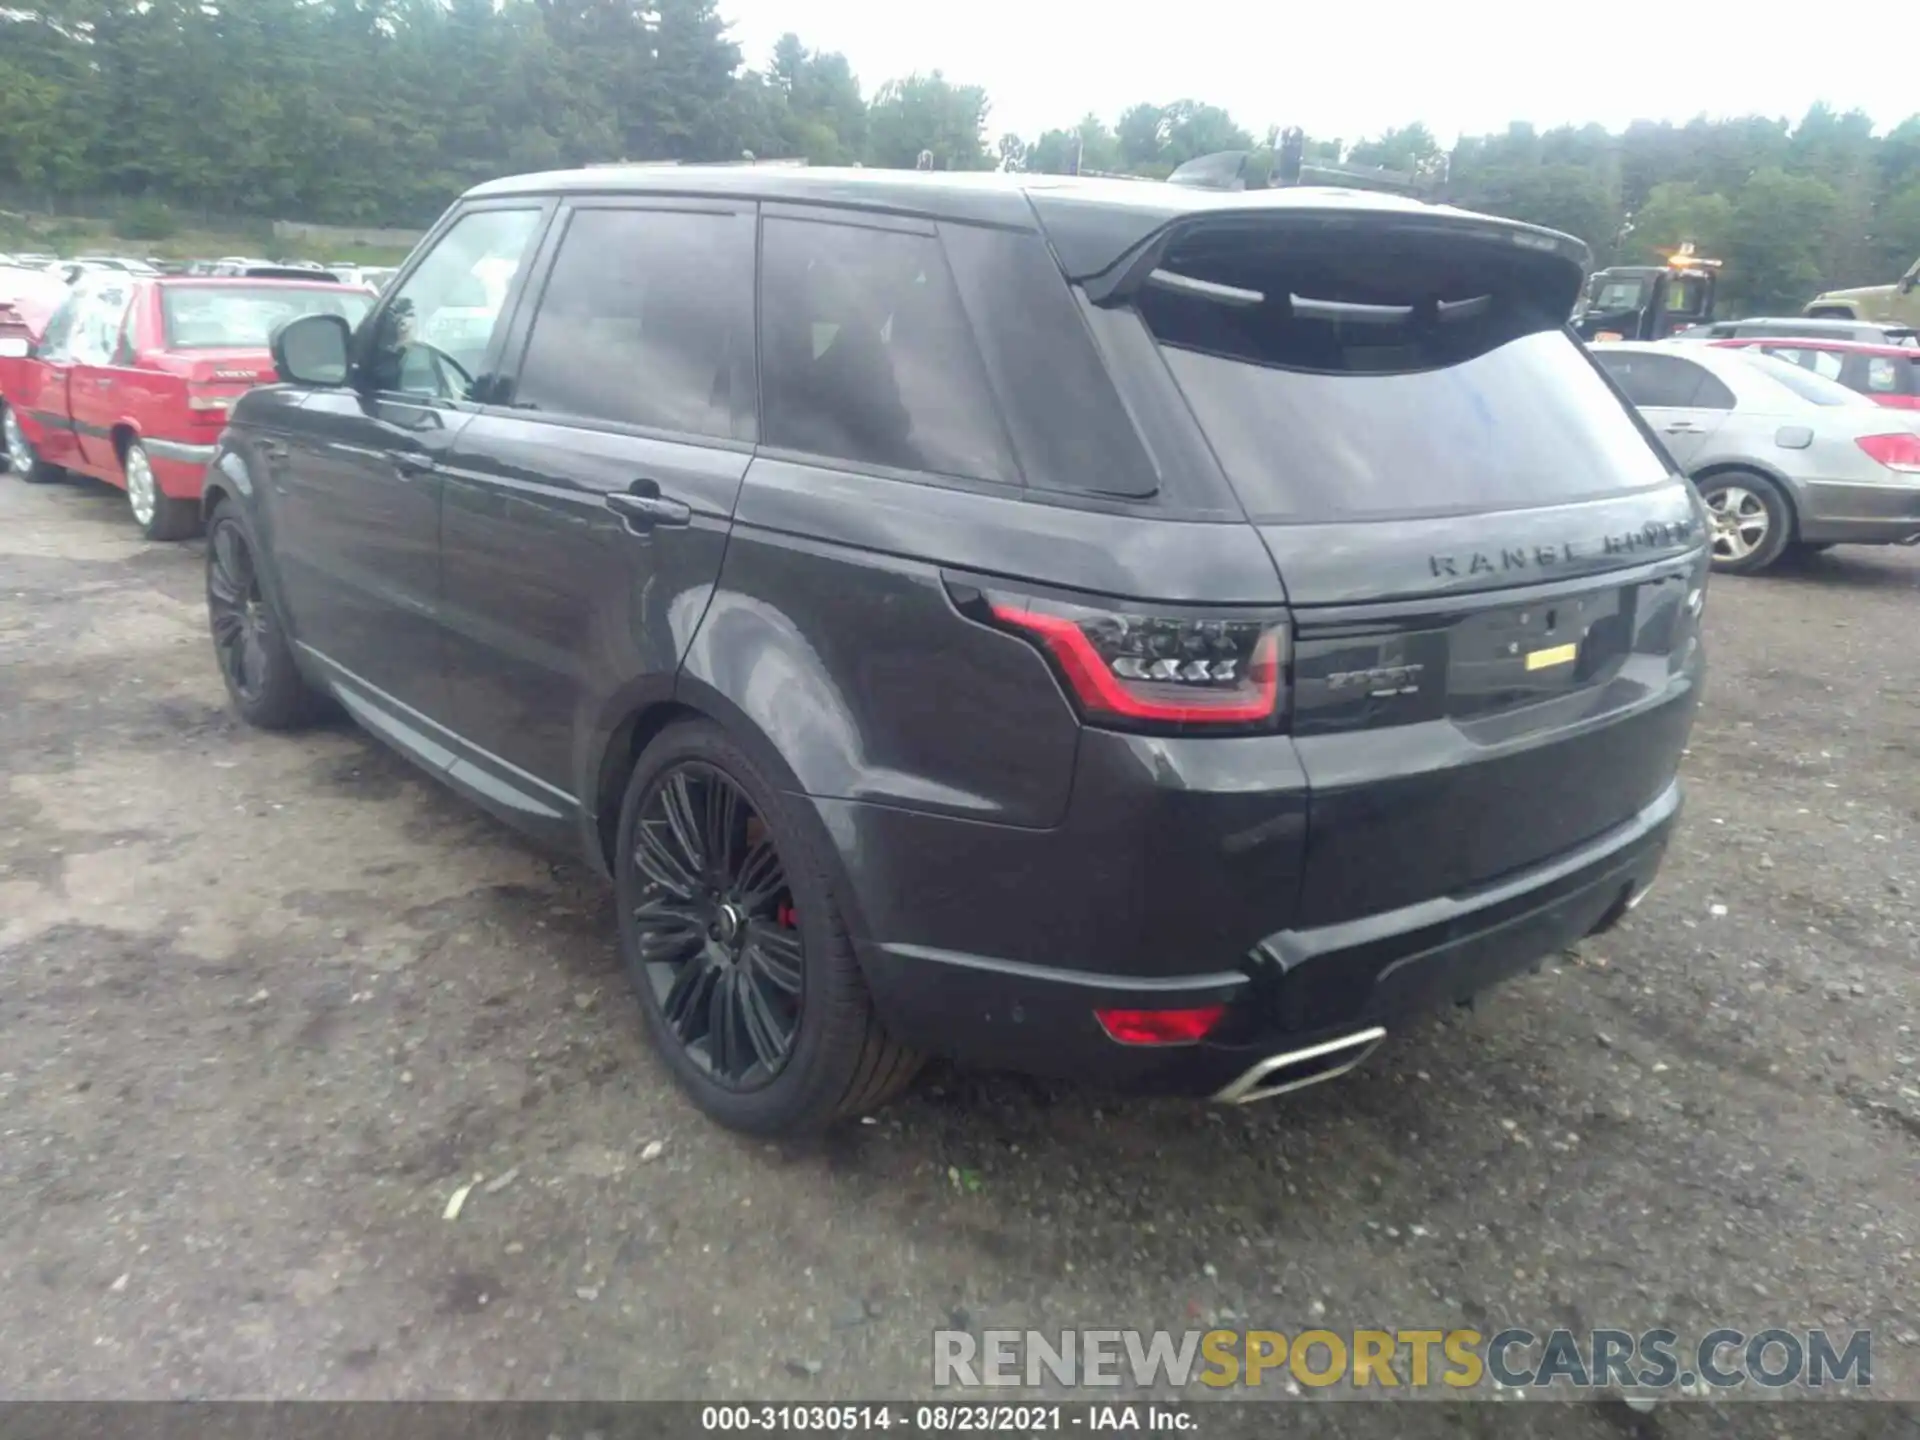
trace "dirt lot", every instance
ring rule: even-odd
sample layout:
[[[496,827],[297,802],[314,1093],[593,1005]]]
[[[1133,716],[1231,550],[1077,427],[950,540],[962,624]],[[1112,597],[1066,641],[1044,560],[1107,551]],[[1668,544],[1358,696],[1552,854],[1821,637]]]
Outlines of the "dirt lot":
[[[1777,579],[1717,582],[1709,606],[1714,679],[1687,765],[1691,805],[1661,886],[1625,928],[1481,1004],[1398,1035],[1354,1078],[1236,1113],[937,1070],[887,1113],[815,1147],[765,1147],[719,1133],[681,1102],[646,1046],[614,958],[608,895],[584,869],[536,853],[346,725],[291,739],[246,731],[229,714],[204,635],[199,548],[139,541],[118,492],[82,485],[35,489],[0,475],[0,1394],[12,1396],[907,1396],[927,1389],[931,1329],[944,1326],[1423,1325],[1873,1327],[1876,1392],[1920,1398],[1920,627],[1920,554],[1844,550]],[[456,1221],[441,1218],[451,1192],[485,1175]]]

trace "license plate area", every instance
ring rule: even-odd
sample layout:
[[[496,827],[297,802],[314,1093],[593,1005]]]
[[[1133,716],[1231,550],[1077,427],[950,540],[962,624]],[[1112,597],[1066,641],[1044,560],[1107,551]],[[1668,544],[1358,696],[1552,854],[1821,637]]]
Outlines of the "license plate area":
[[[1636,587],[1613,587],[1515,605],[1487,607],[1460,618],[1449,628],[1448,715],[1465,719],[1506,710],[1567,693],[1610,678],[1634,647]]]

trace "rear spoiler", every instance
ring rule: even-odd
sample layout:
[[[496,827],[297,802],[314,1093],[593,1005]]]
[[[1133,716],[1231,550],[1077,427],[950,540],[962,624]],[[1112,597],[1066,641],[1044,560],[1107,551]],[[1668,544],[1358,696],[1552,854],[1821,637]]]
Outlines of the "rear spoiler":
[[[1364,223],[1390,230],[1468,237],[1556,261],[1563,267],[1569,311],[1584,284],[1592,251],[1576,237],[1510,220],[1442,206],[1374,207],[1331,196],[1325,206],[1313,204],[1309,195],[1300,195],[1298,205],[1255,192],[1244,206],[1225,205],[1171,217],[1100,273],[1079,278],[1088,299],[1095,304],[1121,303],[1147,284],[1183,290],[1235,307],[1257,306],[1267,299],[1262,293],[1221,286],[1162,270],[1161,262],[1182,236],[1201,229],[1252,224],[1284,226],[1338,226],[1364,216]]]

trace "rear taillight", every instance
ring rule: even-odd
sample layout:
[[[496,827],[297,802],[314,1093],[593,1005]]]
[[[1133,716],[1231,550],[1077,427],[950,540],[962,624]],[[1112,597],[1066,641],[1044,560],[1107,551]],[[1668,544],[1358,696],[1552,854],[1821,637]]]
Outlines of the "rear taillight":
[[[1284,615],[1235,611],[1172,613],[1159,607],[1097,607],[1053,599],[967,590],[955,594],[963,609],[975,618],[1024,637],[1045,652],[1087,721],[1116,728],[1158,730],[1270,730],[1284,718],[1290,624]]]
[[[189,388],[186,402],[188,410],[196,421],[224,423],[236,397],[226,393],[211,393],[195,388]]]
[[[1902,432],[1861,437],[1855,442],[1873,459],[1884,466],[1902,473],[1920,474],[1920,434]]]

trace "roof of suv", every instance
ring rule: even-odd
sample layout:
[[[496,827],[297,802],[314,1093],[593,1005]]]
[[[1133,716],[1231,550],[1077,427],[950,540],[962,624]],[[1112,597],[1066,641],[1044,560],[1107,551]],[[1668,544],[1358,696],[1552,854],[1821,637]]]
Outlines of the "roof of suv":
[[[1379,192],[1312,185],[1227,191],[1157,181],[997,172],[936,172],[849,168],[730,165],[629,165],[527,174],[486,182],[467,191],[467,200],[542,194],[678,194],[877,209],[924,217],[1028,227],[1037,213],[1066,272],[1077,279],[1096,274],[1170,221],[1193,214],[1241,212],[1344,213],[1359,216],[1450,216],[1534,235],[1584,266],[1588,252],[1581,241],[1551,230]]]

